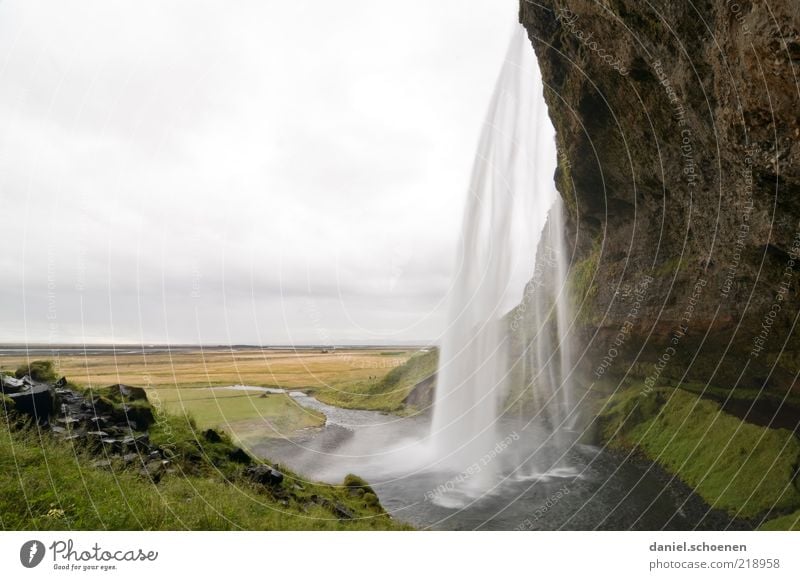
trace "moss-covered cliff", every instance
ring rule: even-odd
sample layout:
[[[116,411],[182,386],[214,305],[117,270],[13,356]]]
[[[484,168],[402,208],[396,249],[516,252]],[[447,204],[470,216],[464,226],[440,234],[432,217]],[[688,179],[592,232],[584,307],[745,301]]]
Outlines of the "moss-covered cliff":
[[[606,445],[642,454],[693,487],[710,504],[771,530],[798,527],[798,434],[800,426],[800,331],[795,327],[800,315],[800,44],[800,4],[792,0],[761,2],[717,0],[691,3],[621,0],[521,0],[520,20],[527,29],[540,64],[559,151],[556,184],[569,209],[568,233],[572,249],[569,284],[575,302],[580,361],[573,379],[589,390],[589,409]]]
[[[578,295],[580,334],[587,349],[582,361],[587,381],[628,375],[657,384],[690,381],[726,388],[761,388],[779,395],[796,388],[800,346],[796,325],[800,284],[800,82],[800,4],[791,0],[766,3],[718,0],[687,4],[658,0],[643,3],[632,0],[521,0],[520,16],[538,56],[546,88],[545,96],[556,131],[559,156],[556,183],[570,210],[570,235],[575,247],[571,268]]]

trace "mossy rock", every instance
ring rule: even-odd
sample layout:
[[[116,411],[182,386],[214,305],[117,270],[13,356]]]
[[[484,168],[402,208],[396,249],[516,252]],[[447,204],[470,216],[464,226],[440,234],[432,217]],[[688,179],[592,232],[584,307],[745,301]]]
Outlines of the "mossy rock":
[[[713,508],[721,509],[736,517],[745,518],[763,517],[771,512],[783,513],[800,508],[800,491],[797,479],[797,467],[800,462],[800,442],[790,430],[772,429],[751,424],[720,410],[719,404],[677,388],[659,388],[642,397],[643,389],[638,385],[614,396],[600,418],[603,435],[611,448],[637,449],[688,484]]]
[[[28,375],[34,381],[47,383],[56,381],[57,377],[53,362],[48,360],[37,360],[20,366],[15,373],[16,378],[20,379]]]
[[[364,497],[368,494],[374,495],[377,500],[377,495],[371,487],[365,480],[358,476],[353,474],[348,474],[344,479],[343,484],[351,495],[358,495]]]
[[[116,384],[102,389],[105,395],[114,400],[120,402],[147,401],[147,395],[144,388],[120,384]]]

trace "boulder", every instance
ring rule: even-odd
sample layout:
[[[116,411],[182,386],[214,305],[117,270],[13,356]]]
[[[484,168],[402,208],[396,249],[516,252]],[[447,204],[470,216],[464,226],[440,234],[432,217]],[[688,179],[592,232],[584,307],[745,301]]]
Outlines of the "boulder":
[[[41,426],[49,425],[50,416],[54,410],[54,399],[52,387],[45,384],[34,383],[21,391],[7,394],[14,402],[16,411],[29,415]]]
[[[212,429],[208,429],[203,432],[203,436],[208,442],[213,443],[218,443],[222,442],[222,438],[220,434],[216,430]]]
[[[229,459],[234,462],[241,464],[248,465],[252,463],[252,459],[250,455],[242,449],[236,446],[228,455]]]
[[[25,386],[22,380],[13,377],[7,376],[0,376],[0,392],[7,394],[15,393],[21,391]]]
[[[261,464],[247,467],[244,472],[247,477],[255,482],[266,486],[273,487],[279,486],[282,484],[284,477],[282,473],[265,464]]]

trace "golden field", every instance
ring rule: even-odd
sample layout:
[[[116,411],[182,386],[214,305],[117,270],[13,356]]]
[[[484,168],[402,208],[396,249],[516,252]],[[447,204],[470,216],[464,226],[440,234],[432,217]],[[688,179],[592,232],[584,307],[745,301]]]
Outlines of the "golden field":
[[[391,370],[404,364],[415,351],[388,349],[352,349],[327,352],[322,350],[198,349],[181,349],[170,352],[108,352],[101,354],[23,357],[18,355],[0,355],[0,370],[11,372],[26,362],[44,359],[53,360],[60,374],[81,387],[99,388],[118,383],[145,387],[152,404],[168,413],[190,415],[201,428],[221,428],[240,440],[252,436],[287,437],[301,429],[324,425],[324,416],[300,406],[288,395],[224,390],[212,387],[243,385],[312,391],[330,402],[342,395],[376,384]]]

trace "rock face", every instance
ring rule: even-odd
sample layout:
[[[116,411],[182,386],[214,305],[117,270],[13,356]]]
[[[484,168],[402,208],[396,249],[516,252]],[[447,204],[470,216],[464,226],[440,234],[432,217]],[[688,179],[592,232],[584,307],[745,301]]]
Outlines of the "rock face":
[[[0,393],[8,397],[14,404],[14,410],[31,416],[40,426],[47,426],[54,409],[54,403],[53,388],[49,385],[37,382],[26,376],[21,379],[17,379],[3,375],[0,379]]]
[[[555,182],[569,209],[569,234],[573,247],[570,279],[585,353],[581,364],[586,382],[628,376],[653,384],[702,381],[723,388],[764,386],[776,394],[796,387],[800,344],[794,325],[800,312],[800,59],[800,2],[779,0],[769,3],[715,0],[690,4],[659,0],[645,4],[634,0],[521,0],[520,20],[527,29],[542,70],[549,113],[556,130],[559,159]]]

